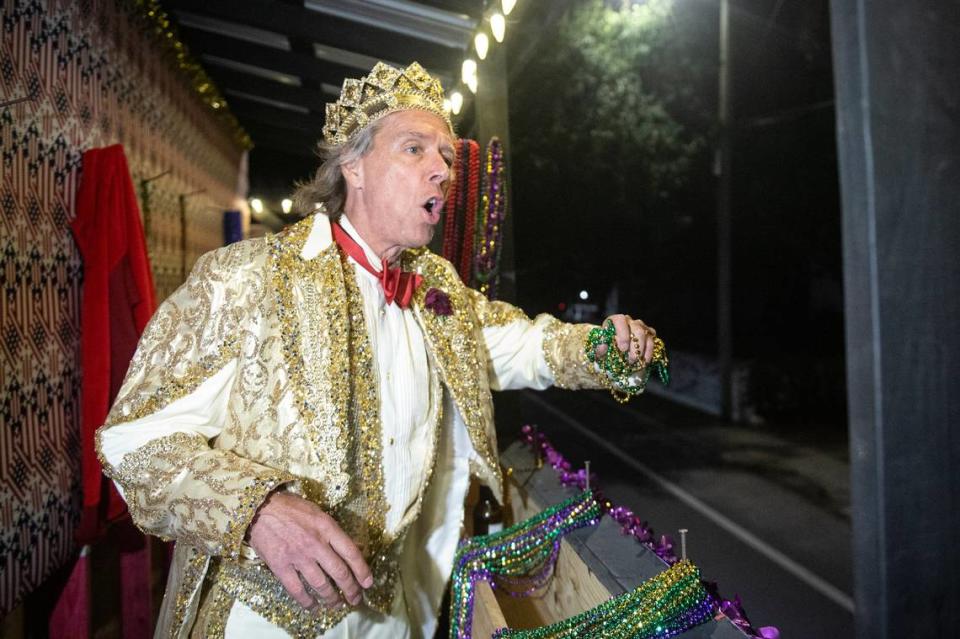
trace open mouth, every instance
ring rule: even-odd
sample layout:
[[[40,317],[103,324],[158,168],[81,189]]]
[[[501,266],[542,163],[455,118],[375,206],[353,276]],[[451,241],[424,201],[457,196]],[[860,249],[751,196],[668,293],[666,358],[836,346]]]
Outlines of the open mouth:
[[[428,199],[423,205],[424,210],[426,210],[431,220],[433,220],[435,214],[438,221],[442,204],[441,200],[435,196]]]

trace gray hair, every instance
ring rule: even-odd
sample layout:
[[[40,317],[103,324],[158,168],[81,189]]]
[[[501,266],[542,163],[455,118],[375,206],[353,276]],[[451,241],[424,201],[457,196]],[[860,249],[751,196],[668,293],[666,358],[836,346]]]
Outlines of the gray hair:
[[[342,167],[361,158],[372,150],[374,137],[382,124],[379,119],[358,132],[355,136],[342,145],[331,144],[322,139],[317,143],[317,154],[322,162],[312,179],[298,184],[293,198],[297,210],[308,212],[318,211],[318,207],[333,220],[338,219],[343,212],[346,200],[347,190],[346,181],[342,174]]]

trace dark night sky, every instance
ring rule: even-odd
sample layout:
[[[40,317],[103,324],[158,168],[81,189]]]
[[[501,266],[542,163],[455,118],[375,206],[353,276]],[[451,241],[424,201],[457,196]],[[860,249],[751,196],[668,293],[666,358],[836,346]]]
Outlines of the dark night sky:
[[[797,403],[817,403],[809,409],[843,419],[843,343],[840,225],[828,1],[795,3],[774,0],[733,0],[732,5],[733,95],[735,120],[732,203],[734,256],[733,279],[735,358],[754,362],[769,395],[791,395],[781,408],[798,416],[807,409]],[[716,348],[716,184],[711,165],[715,133],[718,1],[676,3],[675,29],[690,29],[688,51],[704,68],[695,90],[702,114],[686,120],[708,140],[690,167],[685,184],[664,203],[644,205],[618,198],[603,174],[591,176],[589,167],[605,160],[587,148],[565,149],[554,170],[538,165],[522,152],[513,154],[513,198],[519,302],[530,312],[556,311],[558,302],[572,303],[581,287],[594,291],[601,301],[612,282],[619,282],[620,306],[654,324],[674,348],[711,354]],[[552,59],[559,39],[545,35],[532,62],[511,85],[511,136],[515,150],[543,144],[541,120],[552,117],[548,107],[529,118],[529,110],[540,108]],[[648,84],[671,82],[668,62]],[[528,17],[527,29],[538,23],[533,15]],[[573,181],[580,186],[576,193],[568,191]]]

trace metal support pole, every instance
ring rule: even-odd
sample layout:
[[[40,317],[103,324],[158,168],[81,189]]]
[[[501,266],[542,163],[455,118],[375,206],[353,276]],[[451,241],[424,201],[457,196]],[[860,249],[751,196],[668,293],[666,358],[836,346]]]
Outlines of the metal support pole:
[[[720,0],[719,47],[719,79],[718,112],[719,142],[717,150],[715,169],[718,179],[717,224],[717,331],[721,409],[723,417],[729,420],[732,416],[732,353],[733,349],[732,318],[732,286],[731,197],[731,157],[732,143],[731,64],[729,44],[729,0]]]

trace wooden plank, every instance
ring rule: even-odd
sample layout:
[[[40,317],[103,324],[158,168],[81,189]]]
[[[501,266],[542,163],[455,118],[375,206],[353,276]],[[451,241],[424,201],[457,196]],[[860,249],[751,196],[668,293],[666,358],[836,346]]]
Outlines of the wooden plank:
[[[576,615],[599,605],[610,598],[610,593],[590,570],[570,543],[563,539],[553,576],[546,588],[541,592],[529,597],[517,598],[498,590],[495,594],[502,610],[511,627],[528,629],[550,624]]]
[[[496,630],[507,626],[507,623],[489,584],[483,580],[476,583],[473,625],[473,637],[490,637]]]
[[[531,628],[547,624],[573,616],[598,605],[610,598],[611,592],[581,558],[577,550],[565,538],[561,544],[554,575],[546,589],[535,596],[519,599],[498,591],[497,598],[512,627]],[[514,521],[522,521],[539,513],[544,507],[534,495],[515,480],[519,475],[514,474],[507,489],[511,491],[508,503]]]

